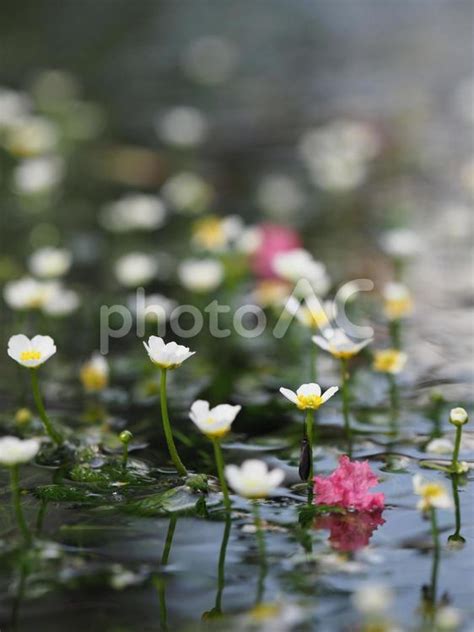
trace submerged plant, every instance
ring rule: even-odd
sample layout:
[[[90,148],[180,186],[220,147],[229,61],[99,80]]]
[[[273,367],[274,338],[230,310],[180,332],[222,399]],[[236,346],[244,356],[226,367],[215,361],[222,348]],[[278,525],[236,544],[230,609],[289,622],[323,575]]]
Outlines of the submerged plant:
[[[32,460],[38,452],[40,447],[40,442],[34,439],[22,440],[12,436],[8,436],[0,439],[0,465],[8,468],[10,472],[10,484],[13,506],[18,524],[26,544],[30,544],[31,540],[31,535],[29,530],[21,507],[19,481],[19,466]]]
[[[336,386],[331,387],[322,393],[321,388],[318,384],[314,383],[300,385],[296,392],[284,387],[280,387],[280,393],[290,401],[296,405],[298,409],[306,411],[305,430],[305,436],[304,441],[307,441],[309,452],[309,467],[304,469],[309,471],[302,471],[300,466],[300,475],[303,480],[311,481],[314,475],[313,458],[314,422],[314,411],[319,409],[321,405],[330,399],[340,388]]]
[[[233,406],[226,404],[222,404],[210,409],[209,402],[202,400],[197,400],[192,405],[190,411],[190,418],[200,431],[208,437],[213,443],[216,466],[219,479],[224,497],[224,503],[227,510],[229,510],[231,506],[227,485],[224,473],[224,462],[221,448],[220,441],[230,430],[233,422],[241,409],[240,405]]]
[[[52,441],[58,445],[62,444],[64,440],[61,434],[53,425],[46,412],[41,395],[37,374],[37,368],[44,363],[53,355],[56,353],[56,347],[53,339],[49,336],[36,335],[30,340],[25,334],[17,334],[10,338],[8,344],[8,355],[17,362],[30,370],[32,389],[35,402],[37,409],[46,431]]]
[[[169,454],[180,476],[187,476],[187,471],[179,456],[175,445],[168,414],[166,380],[167,381],[167,371],[180,367],[183,362],[192,356],[196,352],[191,352],[188,347],[180,345],[175,342],[165,343],[162,338],[155,336],[150,336],[148,343],[144,342],[145,348],[152,362],[159,367],[161,371],[160,394],[160,399],[163,427],[168,448]]]

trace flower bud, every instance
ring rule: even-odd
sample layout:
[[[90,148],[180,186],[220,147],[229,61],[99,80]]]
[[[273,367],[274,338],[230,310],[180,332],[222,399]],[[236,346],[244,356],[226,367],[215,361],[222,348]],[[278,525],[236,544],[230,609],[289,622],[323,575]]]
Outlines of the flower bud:
[[[120,433],[119,438],[120,442],[125,445],[129,445],[127,444],[132,440],[133,436],[131,432],[127,430],[125,430]]]
[[[15,422],[20,425],[29,423],[32,419],[32,415],[31,411],[27,408],[21,408],[16,411],[15,416]]]
[[[450,423],[456,426],[462,426],[468,422],[468,415],[465,409],[461,407],[451,409],[449,419]]]

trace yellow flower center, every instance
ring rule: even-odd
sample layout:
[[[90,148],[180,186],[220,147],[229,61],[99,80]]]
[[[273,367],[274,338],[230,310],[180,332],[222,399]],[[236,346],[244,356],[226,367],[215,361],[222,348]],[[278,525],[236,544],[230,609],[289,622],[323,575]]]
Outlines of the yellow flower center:
[[[324,310],[323,309],[316,311],[311,310],[307,308],[303,308],[302,311],[303,320],[307,326],[313,329],[317,329],[322,327],[328,324],[329,320]]]
[[[330,346],[329,349],[330,353],[335,357],[341,359],[349,359],[353,357],[357,352],[353,350],[341,350]]]
[[[93,367],[85,365],[82,369],[80,373],[80,378],[85,390],[90,391],[96,391],[103,390],[107,386],[108,382],[108,376],[103,372],[98,371]]]
[[[273,603],[264,603],[256,605],[250,612],[251,616],[257,621],[264,621],[267,619],[273,618],[279,614],[280,610],[280,605]]]
[[[315,395],[298,395],[296,405],[300,410],[311,409],[318,409],[323,402],[321,396]]]
[[[400,368],[401,353],[394,349],[385,350],[376,352],[374,360],[374,368],[376,371],[383,372],[387,373],[398,372]]]
[[[210,216],[195,223],[193,229],[193,238],[196,243],[204,248],[211,249],[222,247],[225,243],[226,239],[225,233],[223,229],[222,222],[218,217]]]
[[[389,319],[394,320],[404,317],[411,313],[413,308],[413,304],[412,300],[410,296],[393,299],[387,299],[385,302],[385,313]]]
[[[219,428],[208,431],[204,428],[203,431],[208,437],[214,438],[218,438],[222,437],[228,433],[230,427],[219,427]],[[210,425],[215,424],[215,419],[209,416],[203,423],[206,425]]]
[[[21,352],[20,356],[20,360],[22,361],[39,360],[41,357],[41,353],[38,351],[30,350],[32,351],[27,351]]]

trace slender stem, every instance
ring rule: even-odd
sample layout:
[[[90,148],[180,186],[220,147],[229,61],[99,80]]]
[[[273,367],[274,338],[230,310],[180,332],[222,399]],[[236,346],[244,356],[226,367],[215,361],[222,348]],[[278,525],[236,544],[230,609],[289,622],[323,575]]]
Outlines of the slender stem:
[[[231,519],[229,514],[227,514],[225,524],[224,532],[219,555],[218,566],[218,577],[217,584],[218,588],[216,593],[215,608],[217,612],[221,613],[222,609],[222,596],[225,584],[225,561],[227,548],[231,527]]]
[[[391,432],[396,435],[397,432],[397,422],[399,410],[399,392],[398,387],[395,376],[393,374],[387,373],[387,378],[389,386],[391,414],[390,413],[390,418]]]
[[[18,465],[13,465],[10,469],[11,489],[13,506],[17,521],[23,536],[26,545],[29,546],[31,542],[31,535],[26,522],[21,505],[19,481],[19,469]]]
[[[431,596],[432,604],[435,605],[437,596],[437,581],[439,561],[440,546],[439,539],[439,535],[436,516],[436,509],[431,506],[430,513],[431,529],[432,533],[434,549],[433,563],[432,567],[431,580]]]
[[[173,513],[170,518],[169,524],[162,556],[161,563],[163,566],[167,565],[170,553],[175,531],[176,526],[177,522],[177,515]]]
[[[348,452],[351,453],[352,441],[352,432],[350,424],[350,414],[349,410],[350,406],[349,378],[348,367],[348,360],[345,358],[341,358],[341,369],[342,387],[343,409],[344,424],[346,436],[348,441],[349,448]]]
[[[42,532],[44,519],[47,507],[48,501],[43,499],[39,508],[36,520],[35,531],[36,532],[36,536],[40,536],[41,532]]]
[[[187,476],[187,471],[178,454],[174,441],[168,414],[166,382],[167,376],[167,369],[161,369],[160,400],[162,420],[165,436],[170,456],[177,471],[180,476]]]
[[[452,462],[451,465],[453,469],[458,465],[458,461],[459,455],[462,436],[462,426],[460,425],[456,427],[456,431],[455,444],[452,458]]]
[[[123,469],[126,469],[127,468],[128,458],[128,445],[126,442],[123,446],[122,451],[122,465]]]
[[[390,321],[389,327],[390,335],[393,347],[398,350],[401,349],[401,322],[398,318]]]
[[[313,479],[314,475],[313,450],[314,430],[314,410],[309,409],[306,414],[306,418],[305,422],[306,428],[306,435],[308,443],[309,453],[309,466],[308,483],[312,484]]]
[[[212,438],[213,445],[217,471],[221,487],[224,499],[224,505],[227,511],[230,511],[231,507],[231,503],[227,483],[224,474],[224,462],[221,448],[220,443],[218,438]]]
[[[44,426],[47,433],[54,443],[61,446],[64,440],[62,436],[54,427],[47,415],[43,402],[40,390],[36,369],[30,369],[32,387],[35,403]]]
[[[313,384],[317,381],[318,369],[317,371],[318,355],[318,348],[316,344],[310,341],[310,350],[311,348],[310,355],[310,380]],[[314,331],[313,329],[310,334],[313,335]]]
[[[265,540],[264,533],[262,529],[258,501],[252,501],[252,509],[254,517],[254,522],[256,529],[256,533],[260,562],[260,570],[257,589],[256,604],[258,604],[262,601],[264,593],[264,583],[267,571],[266,552]]]
[[[459,494],[458,485],[458,474],[452,474],[451,477],[453,497],[455,506],[455,533],[449,537],[454,540],[458,540],[462,541],[463,539],[460,534],[461,528],[461,510]]]
[[[168,629],[167,620],[166,593],[166,584],[164,578],[156,575],[153,578],[153,582],[157,590],[158,594],[160,617],[160,629],[164,632]],[[177,515],[172,513],[169,523],[164,547],[161,560],[161,565],[166,566],[168,562],[176,526],[177,520]]]

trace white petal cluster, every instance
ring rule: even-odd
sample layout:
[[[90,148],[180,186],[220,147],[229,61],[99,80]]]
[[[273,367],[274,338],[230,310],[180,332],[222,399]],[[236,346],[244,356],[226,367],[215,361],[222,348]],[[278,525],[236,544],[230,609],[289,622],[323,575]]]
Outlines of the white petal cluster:
[[[72,261],[72,255],[68,250],[51,247],[45,247],[38,250],[32,254],[29,260],[29,266],[31,273],[40,278],[56,278],[64,275],[69,271]]]
[[[28,368],[35,368],[47,361],[50,357],[56,353],[56,347],[53,339],[49,336],[36,335],[30,340],[25,334],[18,334],[10,337],[8,344],[8,355],[18,363]]]
[[[158,136],[166,143],[180,147],[190,147],[198,145],[202,143],[207,135],[208,127],[207,122],[204,116],[200,111],[193,107],[187,106],[178,106],[169,110],[163,115],[158,117],[155,125]]]
[[[180,213],[192,215],[201,213],[209,209],[214,197],[214,192],[211,186],[201,177],[191,172],[181,172],[168,179],[161,190],[162,195],[168,204],[175,210]]]
[[[137,318],[143,318],[147,321],[152,321],[163,322],[169,319],[173,311],[178,306],[177,302],[160,294],[153,294],[147,295],[142,298],[134,294],[129,297],[128,304],[131,309],[135,314]]]
[[[13,188],[19,194],[27,196],[42,195],[58,187],[62,181],[65,171],[64,161],[59,156],[49,155],[22,160],[19,165],[15,167],[13,174]]]
[[[427,511],[432,508],[449,509],[453,506],[452,500],[446,488],[443,484],[423,478],[420,474],[416,474],[413,478],[413,488],[415,493],[421,497],[416,507],[421,511]]]
[[[326,329],[324,332],[324,336],[313,336],[312,339],[314,343],[324,350],[329,352],[335,357],[346,359],[352,357],[358,353],[372,341],[372,338],[361,341],[363,342],[356,343],[350,339],[342,329]]]
[[[3,292],[4,298],[9,307],[15,310],[20,310],[41,309],[45,314],[53,316],[65,316],[76,310],[80,304],[80,300],[79,296],[75,291],[67,289],[60,283],[56,281],[39,281],[31,277],[24,277],[17,280],[11,281],[5,285]]]
[[[225,469],[225,475],[231,487],[240,495],[244,497],[253,499],[266,497],[272,494],[282,482],[284,478],[284,471],[278,468],[269,471],[267,465],[264,461],[251,459],[243,462],[242,466],[228,465]]]
[[[23,440],[13,436],[8,436],[0,438],[0,465],[10,467],[31,461],[35,457],[39,450],[40,446],[40,442],[35,439],[31,439]]]
[[[174,369],[180,366],[186,360],[192,356],[196,352],[191,352],[188,347],[180,345],[173,341],[166,344],[162,338],[155,336],[151,336],[148,341],[143,343],[149,356],[153,363],[164,369]]]
[[[413,257],[420,251],[421,245],[421,241],[419,235],[409,228],[394,228],[384,233],[381,238],[380,243],[382,250],[388,255],[396,259],[407,259]]]
[[[300,386],[296,392],[284,387],[280,387],[280,393],[290,401],[296,405],[300,410],[317,409],[334,395],[339,389],[337,386],[330,387],[323,394],[320,386],[315,383],[308,383]]]
[[[208,259],[187,259],[180,263],[178,270],[178,277],[183,287],[191,291],[199,293],[206,293],[214,290],[222,283],[224,276],[224,266],[216,259]]]
[[[330,281],[324,264],[313,259],[312,255],[307,251],[299,248],[276,254],[272,261],[272,266],[276,274],[281,278],[292,283],[297,283],[301,280],[307,280],[316,294],[325,295],[330,288]]]
[[[154,256],[139,252],[131,252],[118,259],[115,263],[115,275],[120,284],[126,287],[137,287],[143,284],[149,283],[155,276],[158,270],[158,264]]]
[[[234,420],[241,409],[240,405],[233,406],[228,404],[223,404],[210,408],[210,403],[204,400],[197,400],[192,405],[190,411],[190,418],[203,434],[212,438],[221,437],[228,433]]]
[[[166,216],[165,206],[158,196],[139,193],[129,194],[114,202],[107,205],[102,211],[100,215],[100,219],[103,226],[110,231],[120,233],[136,230],[153,230],[162,226]]]

